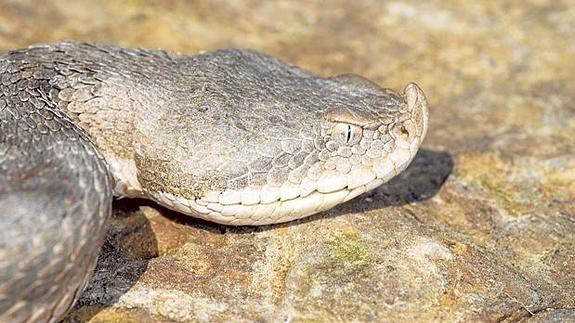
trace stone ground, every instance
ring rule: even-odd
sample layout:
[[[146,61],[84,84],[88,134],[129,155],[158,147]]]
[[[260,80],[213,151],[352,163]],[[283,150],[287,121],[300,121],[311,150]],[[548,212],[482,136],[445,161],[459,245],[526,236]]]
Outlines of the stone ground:
[[[499,321],[575,321],[575,2],[550,0],[462,2],[454,1],[228,1],[62,1],[0,1],[0,50],[5,50],[37,42],[70,39],[188,52],[224,47],[248,47],[267,52],[326,76],[346,72],[362,74],[381,84],[399,90],[409,81],[417,81],[427,93],[431,106],[431,125],[424,147],[408,170],[389,184],[326,213],[288,224],[255,228],[227,228],[182,216],[145,201],[118,201],[94,279],[66,322],[276,321]]]

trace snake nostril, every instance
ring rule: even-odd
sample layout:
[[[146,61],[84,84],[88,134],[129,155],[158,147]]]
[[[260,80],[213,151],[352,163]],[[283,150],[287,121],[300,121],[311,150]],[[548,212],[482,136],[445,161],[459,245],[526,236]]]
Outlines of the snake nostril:
[[[402,125],[400,130],[401,136],[405,139],[409,138],[409,132],[407,128],[406,127]]]

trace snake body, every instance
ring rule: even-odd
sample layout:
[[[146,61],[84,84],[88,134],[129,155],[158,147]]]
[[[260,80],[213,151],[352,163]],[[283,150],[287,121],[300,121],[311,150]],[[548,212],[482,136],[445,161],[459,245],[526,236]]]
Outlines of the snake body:
[[[248,50],[225,49],[188,56],[163,52],[70,42],[37,45],[12,51],[0,57],[0,321],[56,321],[73,305],[93,270],[111,208],[112,195],[148,198],[179,212],[227,225],[255,225],[285,222],[323,211],[381,185],[407,167],[421,144],[427,130],[427,102],[420,88],[411,82],[400,95],[353,74],[323,78],[269,56]]]

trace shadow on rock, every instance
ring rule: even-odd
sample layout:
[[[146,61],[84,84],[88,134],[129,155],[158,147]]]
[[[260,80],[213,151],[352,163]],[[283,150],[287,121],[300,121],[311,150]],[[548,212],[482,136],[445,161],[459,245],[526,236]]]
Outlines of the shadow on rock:
[[[422,201],[432,198],[441,188],[448,177],[453,172],[454,162],[450,154],[446,152],[438,152],[421,148],[408,168],[398,176],[373,191],[362,195],[346,203],[340,205],[328,211],[305,218],[285,223],[273,225],[237,227],[216,224],[180,214],[176,212],[163,208],[148,201],[142,202],[160,210],[163,215],[174,221],[187,225],[199,227],[217,233],[233,232],[238,233],[246,233],[269,230],[280,227],[285,227],[355,212],[363,212],[393,206],[398,206]]]
[[[82,322],[87,321],[101,311],[117,302],[138,280],[147,268],[149,260],[158,256],[157,242],[149,221],[139,210],[140,205],[132,200],[120,200],[113,203],[114,212],[107,231],[105,241],[100,253],[94,274],[74,307],[63,322]]]

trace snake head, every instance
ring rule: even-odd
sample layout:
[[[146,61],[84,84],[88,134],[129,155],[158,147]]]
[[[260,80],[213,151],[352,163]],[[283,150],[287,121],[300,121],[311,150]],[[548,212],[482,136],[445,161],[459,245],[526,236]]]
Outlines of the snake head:
[[[284,222],[321,212],[376,188],[404,170],[414,157],[427,131],[428,115],[427,102],[422,90],[414,83],[407,84],[402,94],[382,87],[356,74],[324,78],[258,53],[240,50],[227,50],[204,54],[189,62],[184,71],[193,71],[188,82],[198,85],[171,103],[160,116],[141,131],[140,142],[149,137],[141,154],[137,154],[138,178],[146,195],[168,207],[215,222],[234,225],[255,225]]]
[[[322,117],[307,129],[297,122],[296,127],[300,126],[299,133],[305,133],[305,138],[293,138],[295,132],[278,130],[271,126],[260,129],[244,141],[236,141],[243,148],[218,159],[218,169],[233,171],[241,170],[234,179],[226,181],[228,189],[223,186],[208,189],[200,193],[198,199],[183,199],[173,194],[158,194],[154,198],[168,207],[213,221],[233,225],[279,223],[303,217],[326,210],[373,189],[386,182],[404,170],[414,157],[426,134],[428,121],[428,106],[424,93],[415,83],[409,83],[402,94],[386,89],[368,89],[358,105],[331,107],[320,110]],[[189,181],[191,186],[194,182],[213,183],[215,176],[207,179]],[[242,158],[249,161],[244,163],[236,162]],[[283,140],[278,138],[282,133],[286,134]],[[180,181],[186,178],[178,175]],[[285,120],[277,122],[288,124]]]

